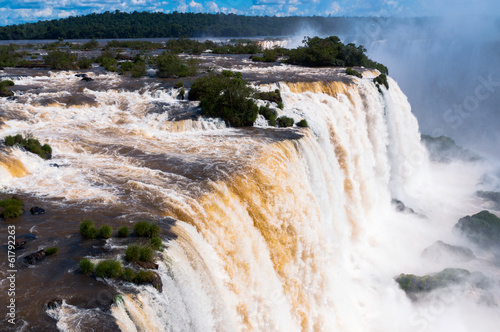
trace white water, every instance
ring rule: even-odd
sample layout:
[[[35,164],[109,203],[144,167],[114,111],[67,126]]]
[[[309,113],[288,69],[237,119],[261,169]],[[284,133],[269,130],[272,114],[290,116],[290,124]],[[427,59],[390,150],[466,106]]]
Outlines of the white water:
[[[179,236],[163,254],[159,271],[163,284],[163,294],[148,286],[134,287],[140,292],[133,296],[122,289],[124,301],[113,306],[112,313],[123,331],[415,331],[472,330],[493,331],[500,321],[493,308],[476,303],[479,296],[470,290],[456,290],[445,300],[437,295],[432,301],[413,304],[393,280],[400,273],[424,274],[438,271],[449,266],[426,262],[420,258],[420,252],[440,239],[455,244],[464,244],[450,230],[459,217],[480,211],[472,196],[482,172],[479,166],[458,164],[437,167],[430,164],[420,141],[417,122],[404,95],[393,80],[389,80],[390,88],[381,94],[368,77],[350,85],[339,83],[279,84],[285,105],[283,113],[296,119],[306,118],[311,128],[298,131],[303,137],[297,140],[274,141],[265,137],[249,137],[244,130],[226,129],[221,122],[199,120],[207,125],[183,126],[180,133],[173,130],[167,113],[147,113],[148,105],[155,100],[176,104],[175,96],[162,92],[84,91],[96,99],[98,105],[82,108],[57,105],[39,106],[30,99],[22,112],[28,120],[8,120],[0,131],[0,137],[28,130],[54,147],[55,162],[70,166],[57,169],[18,149],[9,155],[22,164],[29,175],[18,177],[0,164],[1,184],[11,190],[19,190],[45,196],[118,205],[122,199],[136,199],[122,195],[125,188],[149,196],[165,208],[161,216],[171,216],[179,220],[173,230]],[[204,165],[203,169],[223,176],[193,180],[185,173],[148,167],[147,160],[117,153],[112,148],[93,149],[96,144],[132,147],[152,156],[173,157]],[[61,330],[72,330],[69,317],[75,317],[74,308],[66,306],[67,310],[51,313]],[[392,197],[400,200],[428,218],[412,214],[397,213],[390,204]],[[498,275],[497,268],[484,269],[484,263],[473,262],[459,266]],[[15,101],[1,101],[8,111],[21,109]],[[75,79],[58,74],[53,79],[76,85]],[[112,75],[103,79],[118,79]]]

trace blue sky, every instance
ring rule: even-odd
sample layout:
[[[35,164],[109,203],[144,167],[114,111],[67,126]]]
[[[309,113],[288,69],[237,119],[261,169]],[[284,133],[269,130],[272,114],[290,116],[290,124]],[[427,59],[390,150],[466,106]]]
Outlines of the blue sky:
[[[444,11],[456,9],[465,13],[475,12],[479,8],[488,8],[488,3],[493,3],[499,0],[357,0],[226,0],[82,0],[0,0],[0,25],[5,25],[89,14],[88,13],[120,10],[125,12],[140,11],[158,11],[168,13],[173,11],[184,12],[195,12],[212,13],[219,12],[249,15],[274,15],[281,16],[296,15],[341,16],[400,15],[407,16],[438,15]]]

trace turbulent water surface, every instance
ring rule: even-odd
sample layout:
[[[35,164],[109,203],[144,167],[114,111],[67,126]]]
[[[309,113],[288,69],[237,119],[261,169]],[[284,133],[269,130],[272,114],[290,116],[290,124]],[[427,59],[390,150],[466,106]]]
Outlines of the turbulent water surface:
[[[406,98],[395,81],[389,78],[389,89],[379,91],[371,79],[378,73],[365,71],[363,79],[348,78],[341,69],[309,70],[284,66],[258,66],[240,58],[208,56],[212,64],[226,69],[237,61],[237,68],[261,90],[281,89],[285,114],[297,120],[306,118],[310,128],[269,128],[261,117],[253,128],[229,129],[222,120],[202,118],[196,103],[177,99],[178,91],[149,79],[133,80],[118,75],[90,72],[94,82],[83,82],[72,72],[31,72],[16,76],[4,71],[16,83],[16,97],[0,100],[1,120],[0,137],[28,132],[53,148],[53,160],[46,161],[18,148],[0,147],[0,183],[6,195],[17,194],[28,205],[45,206],[46,215],[15,218],[18,235],[31,232],[39,238],[18,254],[18,329],[76,331],[380,331],[493,331],[500,321],[496,304],[499,299],[496,286],[488,290],[461,285],[434,293],[419,303],[412,302],[393,280],[401,273],[428,274],[449,267],[462,267],[498,279],[499,270],[488,253],[475,252],[479,259],[461,263],[438,262],[421,257],[421,252],[439,239],[452,244],[470,245],[451,229],[460,217],[480,211],[482,202],[473,195],[478,188],[489,189],[494,183],[481,176],[489,170],[487,162],[432,164],[420,141],[419,127]],[[164,291],[160,293],[152,287],[92,278],[77,273],[78,261],[83,257],[101,258],[122,255],[126,243],[118,239],[82,241],[77,224],[87,217],[116,228],[143,219],[156,220],[169,235],[164,237],[166,247],[157,261]],[[29,269],[22,264],[22,255],[53,245],[60,247],[60,253]],[[397,212],[390,200],[402,200],[414,213]],[[6,259],[2,256],[2,292],[6,292]],[[45,303],[57,296],[65,302],[49,310]],[[6,238],[5,221],[1,233]]]

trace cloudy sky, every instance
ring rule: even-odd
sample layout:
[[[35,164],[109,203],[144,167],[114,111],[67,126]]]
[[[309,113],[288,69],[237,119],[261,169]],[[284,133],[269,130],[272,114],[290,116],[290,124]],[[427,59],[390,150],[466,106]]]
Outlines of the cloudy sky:
[[[125,12],[142,11],[162,12],[167,13],[175,11],[182,12],[195,12],[212,13],[219,12],[249,15],[271,15],[284,16],[291,15],[346,16],[395,15],[412,16],[431,15],[438,14],[443,10],[451,8],[459,8],[469,13],[482,4],[497,0],[356,0],[213,0],[209,1],[203,0],[0,0],[0,25],[7,25],[41,20],[54,19],[100,12],[120,10]]]

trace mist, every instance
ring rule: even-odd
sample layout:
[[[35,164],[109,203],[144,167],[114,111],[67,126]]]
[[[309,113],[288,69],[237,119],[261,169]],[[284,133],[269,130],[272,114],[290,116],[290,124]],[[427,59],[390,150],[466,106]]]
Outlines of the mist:
[[[397,81],[408,98],[414,113],[418,117],[421,133],[436,136],[444,135],[453,138],[459,145],[472,149],[489,158],[496,159],[500,156],[500,118],[498,114],[500,102],[500,20],[500,3],[488,0],[476,2],[454,1],[419,1],[419,11],[414,14],[397,7],[382,12],[385,17],[375,18],[356,18],[343,22],[343,26],[335,29],[323,26],[301,26],[293,43],[295,47],[304,35],[313,36],[339,35],[343,42],[352,42],[366,47],[369,57],[388,66],[390,75]]]

